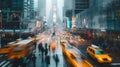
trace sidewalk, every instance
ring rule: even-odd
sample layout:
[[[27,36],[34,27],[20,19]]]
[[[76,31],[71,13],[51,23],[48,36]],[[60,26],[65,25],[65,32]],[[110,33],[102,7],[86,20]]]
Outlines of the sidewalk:
[[[60,38],[58,36],[58,48],[55,52],[55,54],[57,54],[59,59],[58,66],[59,67],[64,67],[63,55],[61,46],[60,45]],[[53,57],[53,53],[50,51],[51,56],[50,59],[50,66],[48,67],[56,67],[55,61]],[[52,63],[51,64],[51,62],[52,62]]]
[[[56,64],[54,58],[53,59],[54,54],[56,54],[58,55],[59,61],[57,67],[64,67],[64,60],[61,46],[60,45],[60,39],[61,38],[57,37],[58,41],[58,49],[54,51],[56,52],[54,53],[52,51],[48,51],[50,55],[50,65],[48,67],[56,67]],[[42,59],[42,55],[40,51],[39,53],[38,46],[37,44],[35,53],[36,57],[36,67],[47,67],[47,66],[45,60],[45,54]],[[49,40],[47,41],[48,47],[50,45],[50,41]],[[31,64],[27,67],[31,67],[32,62]],[[43,58],[43,62],[42,60]]]

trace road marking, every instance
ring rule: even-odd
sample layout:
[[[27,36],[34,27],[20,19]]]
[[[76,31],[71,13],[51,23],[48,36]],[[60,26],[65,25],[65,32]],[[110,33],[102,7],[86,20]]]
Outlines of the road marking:
[[[0,66],[6,62],[7,61],[4,61],[0,63]]]
[[[111,65],[120,65],[120,63],[111,63]]]
[[[7,66],[10,62],[8,62],[1,67],[3,67]]]

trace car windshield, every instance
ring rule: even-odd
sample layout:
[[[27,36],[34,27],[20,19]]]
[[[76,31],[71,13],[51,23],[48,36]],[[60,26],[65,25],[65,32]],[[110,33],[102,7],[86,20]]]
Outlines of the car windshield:
[[[98,49],[95,53],[99,55],[102,54],[106,54],[106,52],[102,51],[98,51]]]

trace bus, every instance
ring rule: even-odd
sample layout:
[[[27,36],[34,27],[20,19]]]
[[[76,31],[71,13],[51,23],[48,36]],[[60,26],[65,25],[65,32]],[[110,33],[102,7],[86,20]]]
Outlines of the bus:
[[[8,56],[8,60],[21,59],[25,57],[27,57],[31,55],[32,55],[33,52],[35,48],[35,42],[36,42],[33,38],[29,38],[29,39],[22,40],[14,44],[18,45],[18,46],[13,48],[11,52],[10,52]]]

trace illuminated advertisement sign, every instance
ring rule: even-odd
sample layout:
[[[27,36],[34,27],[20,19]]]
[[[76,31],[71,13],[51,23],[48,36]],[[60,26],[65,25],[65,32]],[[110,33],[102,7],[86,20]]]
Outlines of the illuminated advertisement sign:
[[[67,18],[67,28],[71,28],[72,24],[69,18]]]

